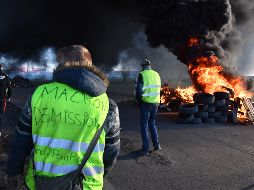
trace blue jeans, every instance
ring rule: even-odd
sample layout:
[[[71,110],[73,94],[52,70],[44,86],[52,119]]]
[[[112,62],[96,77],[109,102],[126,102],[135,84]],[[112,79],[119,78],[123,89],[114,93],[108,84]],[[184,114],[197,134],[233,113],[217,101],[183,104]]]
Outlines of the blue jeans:
[[[154,147],[156,147],[160,146],[158,139],[158,135],[157,130],[155,123],[155,121],[157,114],[158,106],[155,104],[141,103],[141,135],[143,143],[143,144],[142,148],[144,152],[148,152],[149,150],[149,145],[148,128],[148,126],[151,134],[151,136],[152,142]]]

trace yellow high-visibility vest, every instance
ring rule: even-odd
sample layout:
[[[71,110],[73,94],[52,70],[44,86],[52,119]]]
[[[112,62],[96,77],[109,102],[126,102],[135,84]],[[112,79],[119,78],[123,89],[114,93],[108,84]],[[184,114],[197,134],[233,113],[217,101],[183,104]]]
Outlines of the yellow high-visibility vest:
[[[144,102],[151,103],[158,103],[160,102],[160,98],[161,80],[159,75],[156,71],[152,70],[145,70],[141,72],[141,74],[143,78],[143,87],[142,91],[143,91],[142,95],[142,99]]]
[[[93,137],[96,132],[103,124],[106,118],[109,108],[109,101],[107,96],[105,93],[96,97],[92,97],[88,95],[61,83],[54,82],[52,83],[43,85],[38,87],[33,94],[31,106],[32,110],[32,134],[34,146],[33,156],[33,160],[30,160],[30,164],[26,178],[26,185],[31,190],[36,190],[35,186],[35,182],[33,177],[33,173],[40,176],[52,177],[65,175],[76,170],[81,162]],[[85,179],[83,182],[84,189],[95,190],[101,190],[103,186],[103,179],[104,169],[103,158],[105,143],[105,132],[104,129],[93,151],[82,171],[85,175]]]

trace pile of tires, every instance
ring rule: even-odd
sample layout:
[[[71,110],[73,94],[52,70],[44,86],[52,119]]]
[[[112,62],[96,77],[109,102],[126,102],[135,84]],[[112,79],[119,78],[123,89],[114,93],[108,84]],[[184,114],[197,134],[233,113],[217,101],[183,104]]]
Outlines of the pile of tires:
[[[195,114],[199,113],[198,112],[198,106],[195,104],[189,103],[191,104],[182,104],[179,108],[179,123],[186,124],[198,124],[202,123],[202,120],[199,118],[195,117]]]
[[[227,122],[229,106],[230,102],[230,94],[226,92],[214,92],[215,99],[214,104],[216,113],[218,113],[213,117],[215,117],[215,121],[218,122],[223,123]]]
[[[199,111],[195,115],[196,118],[200,118],[202,121],[202,123],[213,123],[215,122],[215,118],[212,116],[215,115],[215,106],[213,105],[215,100],[215,99],[214,95],[206,93],[196,93],[193,97],[194,102],[197,106],[198,104]]]
[[[179,107],[179,122],[181,123],[188,124],[213,123],[217,122],[219,123],[223,123],[227,122],[229,106],[230,102],[230,94],[226,92],[215,92],[214,94],[202,93],[197,93],[193,95],[194,104],[184,104]]]

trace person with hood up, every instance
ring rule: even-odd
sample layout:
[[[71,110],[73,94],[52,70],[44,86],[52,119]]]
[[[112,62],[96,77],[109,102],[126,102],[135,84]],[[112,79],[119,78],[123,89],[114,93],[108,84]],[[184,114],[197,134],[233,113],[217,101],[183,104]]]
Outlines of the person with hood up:
[[[91,55],[85,47],[80,45],[72,45],[60,49],[57,53],[57,60],[59,64],[53,74],[53,82],[39,86],[28,99],[20,117],[9,154],[7,169],[8,180],[9,185],[16,189],[18,175],[23,175],[25,158],[30,154],[30,163],[29,161],[25,182],[28,189],[33,190],[38,189],[36,178],[54,178],[67,176],[74,172],[80,164],[95,134],[99,129],[103,129],[100,135],[96,145],[82,170],[84,177],[81,181],[82,185],[81,189],[101,190],[103,187],[103,177],[105,177],[113,166],[119,153],[120,145],[120,125],[118,108],[116,104],[113,100],[108,98],[106,93],[109,82],[105,74],[103,73],[93,65]],[[42,188],[45,189],[55,189],[62,184],[56,184],[56,187]]]

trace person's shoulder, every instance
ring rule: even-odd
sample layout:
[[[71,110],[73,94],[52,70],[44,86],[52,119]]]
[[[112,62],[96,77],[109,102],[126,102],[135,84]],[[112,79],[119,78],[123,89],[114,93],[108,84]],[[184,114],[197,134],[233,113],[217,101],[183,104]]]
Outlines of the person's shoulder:
[[[118,107],[117,104],[113,99],[109,98],[109,105],[110,109],[116,109]]]
[[[157,71],[153,70],[152,69],[153,72],[159,75],[160,75]]]
[[[142,72],[140,72],[137,77],[137,79],[142,79],[143,75],[142,77]]]

